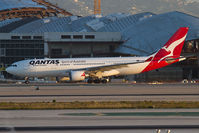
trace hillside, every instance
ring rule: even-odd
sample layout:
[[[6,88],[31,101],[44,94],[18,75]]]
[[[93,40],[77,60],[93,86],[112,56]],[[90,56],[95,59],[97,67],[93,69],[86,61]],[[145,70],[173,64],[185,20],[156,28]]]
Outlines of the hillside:
[[[105,15],[118,12],[136,14],[136,13],[145,12],[149,12],[158,13],[156,14],[172,11],[179,11],[191,14],[192,15],[199,17],[199,0],[102,0],[102,10],[103,15]],[[58,6],[67,10],[71,12],[76,15],[87,16],[92,14],[93,12],[93,0],[48,0],[48,1],[58,5]]]

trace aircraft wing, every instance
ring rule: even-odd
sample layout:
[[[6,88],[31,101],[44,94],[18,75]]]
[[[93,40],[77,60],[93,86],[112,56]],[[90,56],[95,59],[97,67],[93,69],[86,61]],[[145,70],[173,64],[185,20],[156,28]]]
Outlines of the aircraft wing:
[[[129,63],[120,63],[111,65],[107,65],[96,67],[91,67],[86,69],[86,72],[89,73],[95,73],[101,71],[99,72],[109,71],[115,69],[126,67],[128,67],[128,65],[133,64],[143,63],[146,61],[142,60],[144,61],[140,61]]]
[[[79,69],[77,70],[84,71],[86,72],[84,73],[95,76],[96,73],[100,72],[109,71],[114,69],[125,68],[123,67],[128,67],[128,65],[135,64],[143,63],[147,61],[145,60],[141,60],[139,61],[127,63],[121,63],[109,65],[100,66],[85,68],[87,69]],[[175,61],[173,60],[179,59],[181,61],[187,58],[184,57],[182,56],[178,58],[167,58],[165,61],[169,63]]]
[[[92,73],[96,73],[100,71],[100,72],[109,71],[115,69],[121,68],[128,67],[128,65],[135,64],[143,63],[147,61],[143,60],[142,61],[138,61],[129,63],[120,63],[111,65],[107,65],[95,67],[90,67],[86,69],[83,69],[87,71],[85,72],[89,74]],[[182,56],[178,58],[167,58],[166,61],[168,62],[172,61],[171,62],[174,60],[179,59],[181,61],[186,59],[186,58]]]

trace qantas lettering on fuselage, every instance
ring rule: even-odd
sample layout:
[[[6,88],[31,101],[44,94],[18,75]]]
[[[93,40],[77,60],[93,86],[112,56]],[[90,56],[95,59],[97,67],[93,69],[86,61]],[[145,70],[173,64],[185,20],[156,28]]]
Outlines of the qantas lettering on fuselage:
[[[60,61],[58,60],[40,60],[34,61],[35,60],[29,62],[30,65],[41,65],[52,64],[56,64],[56,65],[60,63]]]

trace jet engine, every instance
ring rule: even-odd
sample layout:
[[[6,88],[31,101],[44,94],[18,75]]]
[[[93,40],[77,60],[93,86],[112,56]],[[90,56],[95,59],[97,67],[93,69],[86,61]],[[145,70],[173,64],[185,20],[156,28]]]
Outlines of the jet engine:
[[[71,71],[70,74],[70,80],[73,81],[81,81],[85,80],[85,72],[83,71]]]

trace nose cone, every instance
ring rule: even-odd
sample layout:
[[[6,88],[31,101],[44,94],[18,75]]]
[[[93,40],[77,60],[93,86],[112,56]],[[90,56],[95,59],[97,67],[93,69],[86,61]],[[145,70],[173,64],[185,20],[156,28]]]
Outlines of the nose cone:
[[[16,74],[16,70],[12,67],[8,67],[7,69],[6,67],[6,72],[7,72],[14,75]]]

